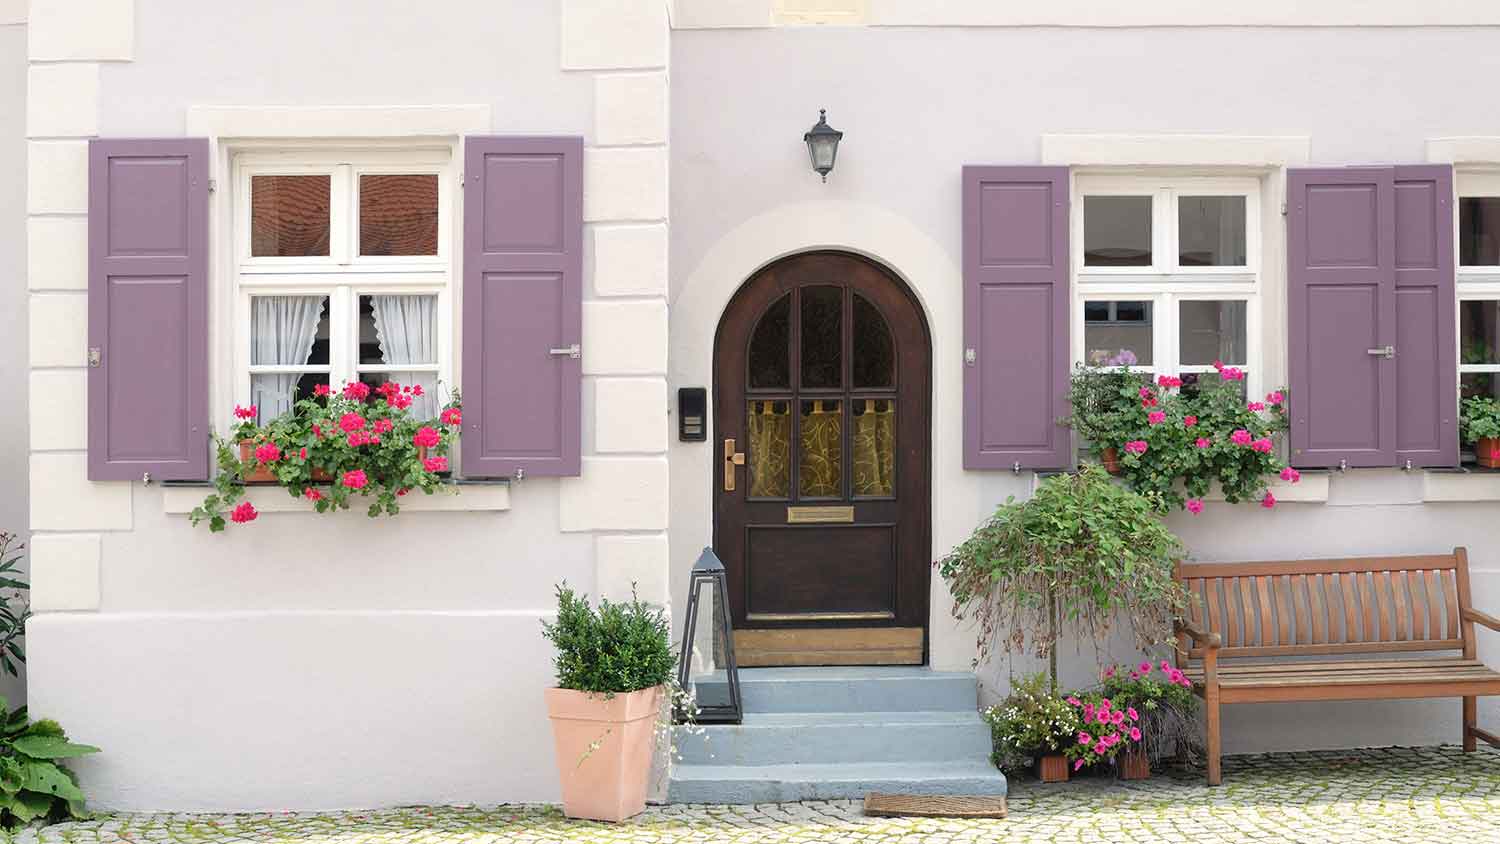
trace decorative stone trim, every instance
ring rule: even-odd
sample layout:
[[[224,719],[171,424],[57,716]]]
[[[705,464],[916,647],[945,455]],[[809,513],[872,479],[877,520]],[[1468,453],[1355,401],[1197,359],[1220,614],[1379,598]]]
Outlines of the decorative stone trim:
[[[1470,136],[1427,139],[1426,152],[1427,160],[1432,163],[1473,164],[1500,165],[1500,136]]]

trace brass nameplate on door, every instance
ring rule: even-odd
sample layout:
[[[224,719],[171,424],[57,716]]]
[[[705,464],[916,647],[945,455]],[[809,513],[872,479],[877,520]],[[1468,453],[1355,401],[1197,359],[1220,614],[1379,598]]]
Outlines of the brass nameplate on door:
[[[787,511],[787,523],[792,524],[827,523],[852,523],[854,519],[854,506],[788,506]]]

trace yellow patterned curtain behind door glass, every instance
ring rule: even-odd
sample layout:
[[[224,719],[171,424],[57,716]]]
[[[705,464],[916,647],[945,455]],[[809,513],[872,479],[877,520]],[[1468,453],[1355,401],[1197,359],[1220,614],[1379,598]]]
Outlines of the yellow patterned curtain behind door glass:
[[[895,402],[887,399],[855,400],[852,439],[853,456],[852,467],[853,494],[857,496],[870,496],[887,497],[893,495]]]
[[[749,402],[747,417],[749,488],[749,497],[787,498],[790,490],[789,451],[791,436],[790,402],[786,400],[755,400]]]
[[[799,492],[801,497],[843,497],[842,473],[842,409],[840,400],[805,400],[801,403],[799,470]]]

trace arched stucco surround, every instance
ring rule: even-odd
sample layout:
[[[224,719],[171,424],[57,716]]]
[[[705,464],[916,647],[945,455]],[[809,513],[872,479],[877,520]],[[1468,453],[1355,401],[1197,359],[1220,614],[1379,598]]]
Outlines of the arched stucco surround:
[[[962,276],[955,243],[950,251],[904,217],[874,205],[848,201],[811,201],[784,205],[750,219],[719,238],[669,299],[669,381],[672,387],[704,386],[712,390],[714,339],[724,309],[739,287],[761,268],[788,255],[816,249],[843,249],[878,261],[909,286],[927,317],[933,346],[932,445],[932,559],[958,543],[1005,496],[1029,493],[1032,474],[964,472],[962,468]],[[673,442],[669,451],[671,514],[670,545],[672,596],[685,594],[687,574],[701,549],[712,541],[713,461],[718,455],[717,444]],[[952,621],[950,593],[939,577],[933,577],[930,601],[930,662],[937,669],[969,670],[974,652],[973,632]]]

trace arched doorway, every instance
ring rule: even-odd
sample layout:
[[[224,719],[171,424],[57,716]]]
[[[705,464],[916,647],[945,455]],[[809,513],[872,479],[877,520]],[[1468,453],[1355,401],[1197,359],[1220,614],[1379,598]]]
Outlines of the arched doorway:
[[[904,283],[879,264],[848,252],[813,252],[787,257],[760,270],[743,285],[725,309],[716,335],[714,363],[715,496],[714,548],[727,567],[740,665],[917,664],[925,662],[930,568],[930,448],[931,344],[923,312]]]

